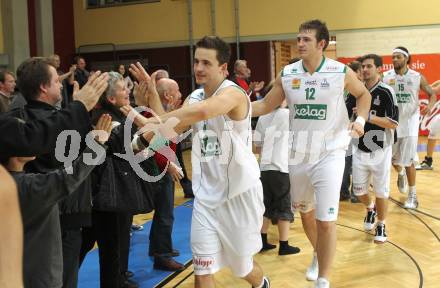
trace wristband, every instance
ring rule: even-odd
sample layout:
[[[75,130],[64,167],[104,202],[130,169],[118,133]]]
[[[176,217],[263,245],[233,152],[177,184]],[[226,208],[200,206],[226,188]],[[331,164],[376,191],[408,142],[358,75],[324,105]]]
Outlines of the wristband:
[[[363,127],[365,126],[365,122],[366,122],[364,118],[361,116],[357,116],[356,120],[354,121],[358,123]]]
[[[163,136],[157,135],[155,136],[154,136],[150,143],[149,147],[148,147],[151,151],[156,152],[166,146],[169,146],[169,140]]]
[[[144,139],[145,138],[141,135],[135,135],[133,140],[132,141],[132,149],[136,151],[141,151],[147,148],[149,145],[148,141]]]

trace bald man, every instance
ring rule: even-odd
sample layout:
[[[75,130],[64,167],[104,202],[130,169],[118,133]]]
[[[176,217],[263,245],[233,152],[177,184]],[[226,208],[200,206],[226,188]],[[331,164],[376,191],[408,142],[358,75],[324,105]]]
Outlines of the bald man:
[[[183,178],[180,179],[180,184],[183,190],[185,198],[194,198],[192,187],[192,181],[188,177],[183,160],[181,143],[179,142],[176,148],[176,153],[177,157],[182,169],[183,173]],[[174,80],[169,81],[165,81],[160,84],[164,86],[163,87],[171,85],[171,94],[167,93],[167,95],[177,95],[178,85]],[[170,80],[168,71],[161,69],[155,71],[156,75],[156,83],[159,83],[162,79],[166,79]],[[169,102],[174,99],[170,98],[161,100],[163,104],[170,106],[175,106],[176,104],[180,105],[181,99],[181,95],[179,91],[180,97],[175,99],[176,103]],[[158,91],[159,95],[163,95],[164,94]],[[164,106],[165,110],[169,110]],[[157,87],[157,89],[163,89],[158,87]]]
[[[179,106],[181,102],[181,98],[182,96],[178,85],[176,81],[168,78],[163,78],[158,81],[157,82],[157,90],[165,110],[166,111],[168,112],[173,110]]]
[[[154,257],[154,268],[160,270],[173,271],[184,270],[184,265],[174,260],[173,257],[178,256],[180,252],[173,249],[172,240],[172,231],[174,219],[173,211],[174,207],[174,200],[175,182],[180,181],[183,177],[183,172],[181,167],[177,164],[168,160],[165,156],[161,155],[160,150],[154,157],[161,171],[167,168],[167,172],[163,177],[161,185],[161,191],[155,195],[155,211],[152,224],[150,231],[150,238],[149,255]],[[165,111],[169,112],[180,106],[181,100],[181,95],[177,82],[168,78],[163,78],[157,81],[156,87]],[[169,145],[175,152],[176,148],[176,144],[169,141]]]

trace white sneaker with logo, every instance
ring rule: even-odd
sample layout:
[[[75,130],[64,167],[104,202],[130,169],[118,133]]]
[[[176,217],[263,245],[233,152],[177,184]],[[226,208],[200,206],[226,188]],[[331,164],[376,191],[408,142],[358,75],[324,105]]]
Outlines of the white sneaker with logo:
[[[404,208],[409,209],[416,209],[418,206],[419,205],[416,194],[414,193],[409,193],[408,197],[404,204]]]
[[[321,277],[319,278],[318,278],[315,284],[315,288],[329,288],[330,286],[330,282],[326,279]]]
[[[307,268],[306,275],[306,279],[310,281],[316,281],[318,278],[319,270],[318,261],[316,253],[314,253],[311,265]]]

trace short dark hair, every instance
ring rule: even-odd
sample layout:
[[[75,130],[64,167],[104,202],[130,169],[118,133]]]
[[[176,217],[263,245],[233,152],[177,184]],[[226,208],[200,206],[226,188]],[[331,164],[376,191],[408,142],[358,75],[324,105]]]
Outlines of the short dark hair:
[[[361,62],[362,62],[368,59],[373,59],[373,61],[376,67],[381,67],[383,64],[382,58],[379,55],[375,54],[368,54],[363,56],[362,55]]]
[[[0,155],[0,165],[7,166],[9,162],[10,157],[5,155]]]
[[[301,60],[301,58],[297,57],[292,58],[291,61],[290,59],[288,63],[291,64],[295,63]]]
[[[224,64],[229,62],[231,54],[230,46],[225,41],[220,38],[216,36],[204,36],[203,38],[196,43],[196,48],[200,48],[211,49],[216,50],[217,57],[216,57],[220,65]]]
[[[408,59],[407,64],[410,64],[411,60],[411,56],[407,48],[402,46],[399,46],[394,48],[395,49],[399,49],[404,51],[407,52],[408,56]]]
[[[19,90],[27,101],[37,99],[40,93],[40,85],[49,85],[51,80],[51,75],[49,71],[49,66],[52,66],[50,60],[44,57],[33,57],[28,59],[21,63],[17,69],[17,82]]]
[[[15,78],[14,74],[13,73],[13,72],[6,70],[0,70],[0,82],[4,83],[5,81],[6,76],[7,74],[10,75]]]
[[[83,59],[85,62],[85,58],[83,56],[79,55],[75,56],[73,59],[74,63],[72,64],[77,64],[80,59]]]
[[[317,42],[320,42],[321,40],[325,40],[325,45],[323,49],[324,51],[328,46],[330,38],[328,29],[325,22],[324,22],[320,20],[316,19],[314,20],[310,20],[305,22],[300,25],[299,29],[300,33],[301,31],[314,30],[316,31],[316,36]]]
[[[362,67],[360,61],[356,60],[353,61],[349,63],[348,62],[348,66],[355,72],[357,72],[362,69],[360,68]]]

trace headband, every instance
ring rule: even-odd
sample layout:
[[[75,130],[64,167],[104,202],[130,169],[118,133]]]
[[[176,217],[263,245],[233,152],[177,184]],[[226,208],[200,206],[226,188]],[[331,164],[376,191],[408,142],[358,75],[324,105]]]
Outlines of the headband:
[[[405,58],[409,58],[409,53],[401,49],[395,48],[397,49],[394,49],[392,53],[400,53],[404,55],[405,56],[407,57]]]

